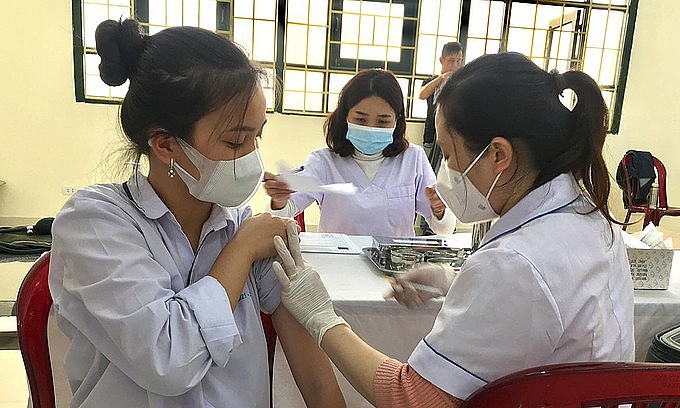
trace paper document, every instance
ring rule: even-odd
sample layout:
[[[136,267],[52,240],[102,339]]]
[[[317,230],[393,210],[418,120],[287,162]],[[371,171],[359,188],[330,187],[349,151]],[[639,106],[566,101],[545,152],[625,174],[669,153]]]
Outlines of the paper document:
[[[277,164],[280,179],[287,183],[291,190],[299,192],[327,192],[341,194],[354,194],[358,188],[351,183],[342,183],[328,184],[324,185],[317,182],[314,178],[296,173],[289,168],[284,162],[280,161]]]
[[[361,250],[357,247],[347,235],[336,233],[316,233],[302,232],[299,234],[300,238],[300,246],[301,252],[316,253],[352,254],[360,254]]]

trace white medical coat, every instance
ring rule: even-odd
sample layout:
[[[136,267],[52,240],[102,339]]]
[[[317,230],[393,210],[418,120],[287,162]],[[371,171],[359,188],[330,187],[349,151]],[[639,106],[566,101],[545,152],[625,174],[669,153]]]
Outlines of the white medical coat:
[[[93,407],[253,407],[264,408],[269,406],[269,386],[267,352],[260,316],[260,309],[271,314],[280,303],[280,287],[271,268],[271,258],[254,262],[233,314],[226,290],[208,272],[221,250],[235,234],[241,222],[252,214],[249,208],[234,210],[214,205],[201,233],[200,246],[195,255],[179,224],[142,174],[136,174],[125,184],[96,185],[79,191],[67,202],[54,221],[49,283],[60,326],[72,342],[66,358],[65,367],[74,396],[72,406]]]
[[[343,157],[326,148],[312,151],[299,174],[312,177],[323,184],[351,182],[358,187],[358,192],[351,195],[317,192],[313,193],[299,192],[291,194],[291,199],[301,212],[315,201],[319,204],[320,210],[319,232],[335,232],[353,235],[392,236],[415,236],[414,219],[417,212],[426,218],[433,216],[430,204],[425,194],[425,187],[436,184],[436,177],[422,148],[411,143],[406,150],[397,156],[385,158],[373,179],[369,180],[365,173],[351,156]]]
[[[586,214],[592,207],[571,175],[563,174],[531,192],[495,223],[485,236],[479,250],[469,257],[451,286],[431,331],[417,346],[407,361],[424,378],[451,395],[465,400],[478,388],[500,377],[526,368],[555,363],[587,361],[632,361],[634,357],[633,310],[633,290],[629,264],[619,227],[610,225],[598,211]]]

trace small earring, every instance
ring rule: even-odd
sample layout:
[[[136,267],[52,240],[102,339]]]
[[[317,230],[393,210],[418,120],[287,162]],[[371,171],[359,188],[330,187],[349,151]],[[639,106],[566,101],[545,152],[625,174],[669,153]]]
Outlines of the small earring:
[[[174,158],[171,158],[168,171],[168,177],[172,179],[173,178],[175,177],[175,167],[174,169],[175,163]]]

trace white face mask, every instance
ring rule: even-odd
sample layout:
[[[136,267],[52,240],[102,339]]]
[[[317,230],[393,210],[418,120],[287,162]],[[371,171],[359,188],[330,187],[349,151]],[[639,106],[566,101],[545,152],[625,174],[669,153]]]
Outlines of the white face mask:
[[[240,207],[253,197],[258,188],[264,173],[264,169],[258,149],[238,159],[226,161],[215,161],[207,158],[183,140],[177,139],[181,148],[198,170],[200,179],[196,180],[193,176],[180,166],[175,164],[179,175],[185,183],[193,196],[202,201],[214,203],[226,207]]]
[[[441,198],[452,211],[459,220],[464,223],[471,223],[482,222],[500,217],[492,207],[488,199],[493,189],[501,176],[502,172],[497,175],[485,196],[474,186],[467,176],[467,174],[489,147],[488,145],[472,162],[463,173],[461,173],[448,167],[446,160],[443,160],[441,166],[437,179],[437,191]]]

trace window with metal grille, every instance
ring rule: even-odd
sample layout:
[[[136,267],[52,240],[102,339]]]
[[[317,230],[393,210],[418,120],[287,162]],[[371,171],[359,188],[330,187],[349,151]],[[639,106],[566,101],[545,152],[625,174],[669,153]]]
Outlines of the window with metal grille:
[[[117,19],[135,16],[151,34],[169,26],[192,25],[214,30],[231,38],[271,74],[265,86],[268,110],[294,114],[323,115],[335,109],[340,88],[359,70],[370,68],[389,69],[395,73],[404,93],[407,118],[418,121],[426,116],[426,104],[416,96],[424,80],[439,73],[441,66],[438,60],[445,42],[459,41],[463,47],[466,62],[487,53],[514,51],[523,53],[546,70],[580,69],[595,78],[611,111],[611,132],[618,132],[638,0],[258,0],[73,0],[75,81],[77,101],[117,103],[127,90],[126,85],[112,89],[99,80],[97,66],[99,62],[94,45],[94,30],[98,23],[108,18]]]

